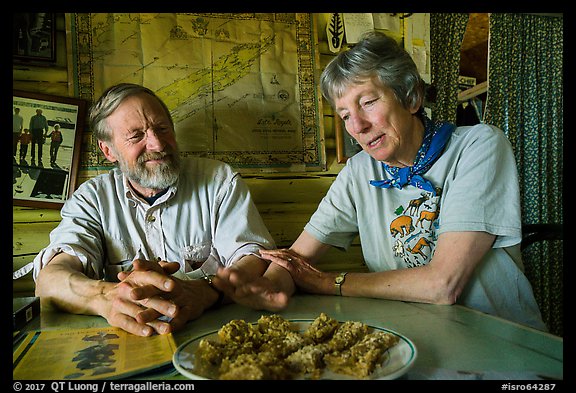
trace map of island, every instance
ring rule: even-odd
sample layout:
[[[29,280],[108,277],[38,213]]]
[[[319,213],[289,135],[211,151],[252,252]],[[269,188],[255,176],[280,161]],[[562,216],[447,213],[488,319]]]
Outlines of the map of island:
[[[92,102],[110,85],[123,82],[140,83],[154,90],[166,103],[175,122],[177,138],[183,156],[192,155],[211,157],[227,162],[242,171],[300,171],[325,169],[322,123],[319,119],[318,96],[315,80],[315,60],[313,25],[310,14],[125,14],[95,13],[91,14],[74,14],[71,29],[77,49],[75,86],[81,96]],[[90,142],[82,161],[83,169],[103,169],[109,165],[99,151],[94,140]]]

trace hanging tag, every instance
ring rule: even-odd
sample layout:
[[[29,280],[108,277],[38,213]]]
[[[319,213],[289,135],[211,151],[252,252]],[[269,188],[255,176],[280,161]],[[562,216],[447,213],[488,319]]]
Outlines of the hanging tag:
[[[343,42],[344,34],[344,22],[341,13],[332,13],[330,19],[327,24],[326,30],[328,41],[329,48],[331,52],[336,53],[340,51]]]

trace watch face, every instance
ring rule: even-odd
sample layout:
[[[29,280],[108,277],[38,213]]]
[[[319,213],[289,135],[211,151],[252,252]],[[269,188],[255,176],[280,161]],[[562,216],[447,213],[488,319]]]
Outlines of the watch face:
[[[336,283],[339,284],[340,284],[344,281],[344,277],[340,276],[339,275],[336,279]]]

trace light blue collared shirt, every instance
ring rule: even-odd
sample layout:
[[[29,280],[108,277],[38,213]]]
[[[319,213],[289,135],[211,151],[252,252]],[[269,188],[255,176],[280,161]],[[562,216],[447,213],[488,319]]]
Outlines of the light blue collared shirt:
[[[35,281],[39,272],[57,253],[64,252],[78,257],[83,264],[85,273],[91,278],[115,281],[118,271],[130,270],[134,259],[177,261],[181,266],[179,274],[193,272],[192,264],[208,261],[213,271],[215,260],[222,266],[229,266],[245,255],[257,253],[259,249],[275,249],[275,244],[260,215],[241,176],[225,163],[205,158],[187,158],[182,161],[182,168],[179,181],[151,205],[135,194],[122,173],[117,168],[89,180],[81,185],[61,209],[62,221],[50,234],[50,244],[37,255],[33,262],[19,272],[20,276],[34,269],[33,276]]]

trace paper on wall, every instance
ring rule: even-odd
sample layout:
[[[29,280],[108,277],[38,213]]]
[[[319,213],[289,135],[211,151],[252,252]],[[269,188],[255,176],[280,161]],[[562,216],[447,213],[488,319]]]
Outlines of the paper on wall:
[[[368,31],[374,30],[374,22],[373,17],[371,13],[344,13],[345,34],[347,43],[352,44],[358,42],[362,34]]]

